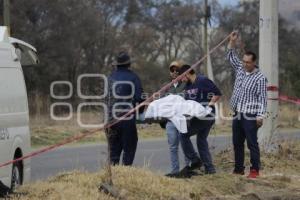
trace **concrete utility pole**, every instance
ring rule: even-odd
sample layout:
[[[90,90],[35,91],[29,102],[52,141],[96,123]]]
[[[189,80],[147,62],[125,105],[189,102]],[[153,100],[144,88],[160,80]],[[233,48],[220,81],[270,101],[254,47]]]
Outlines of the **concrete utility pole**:
[[[10,0],[3,0],[3,12],[4,26],[7,26],[8,33],[10,36]]]
[[[208,29],[208,23],[209,19],[211,16],[210,6],[208,6],[208,0],[205,0],[204,3],[204,17],[203,36],[202,41],[203,45],[204,53],[207,54],[207,58],[204,63],[204,74],[207,75],[210,80],[214,81],[214,76],[212,66],[211,57],[209,53],[210,48],[209,48]],[[216,114],[217,118],[216,119],[216,124],[220,124],[221,123],[220,119],[219,115],[220,117],[219,107],[217,103],[216,106]]]
[[[209,53],[210,49],[209,50],[209,45],[207,45],[207,49],[206,52],[208,53],[207,57],[206,61],[207,59],[207,72],[208,78],[212,80],[213,82],[214,80],[214,76],[212,66],[211,57]]]
[[[205,0],[204,3],[204,14],[203,31],[203,36],[202,41],[204,53],[207,54],[207,58],[204,63],[204,74],[208,76],[208,78],[214,81],[214,79],[212,67],[211,60],[209,52],[209,48],[208,31],[208,23],[210,16],[211,18],[210,6],[208,6],[208,0]]]
[[[259,29],[260,27],[259,36],[259,64],[263,73],[268,79],[268,100],[267,115],[263,126],[259,132],[259,141],[264,144],[268,147],[273,136],[277,130],[278,106],[278,48],[278,0],[260,0],[260,14]]]
[[[212,67],[211,58],[209,53],[210,47],[209,49],[208,28],[208,23],[209,19],[211,16],[210,6],[208,4],[208,0],[205,0],[204,5],[205,12],[204,23],[204,37],[203,48],[206,54],[207,54],[207,58],[205,63],[206,71],[206,75],[213,81],[214,81],[214,77]]]
[[[207,54],[207,58],[202,66],[204,66],[204,73],[210,80],[214,81],[214,76],[212,66],[211,57],[209,53],[210,48],[209,48],[208,29],[208,23],[209,19],[211,16],[211,12],[210,7],[208,4],[208,0],[205,0],[204,3],[204,16],[203,20],[204,20],[203,24],[202,41],[203,46],[204,54]],[[220,124],[221,123],[220,119],[219,115],[220,117],[219,107],[217,103],[216,106],[216,116],[217,116],[216,120],[216,124]]]
[[[207,60],[207,72],[208,78],[214,82],[214,76],[212,66],[211,57],[209,53],[206,60]],[[221,124],[220,113],[220,108],[218,102],[215,106],[216,117],[216,121],[214,122],[218,125],[219,124]],[[207,48],[207,53],[208,53],[210,49],[208,44],[210,43],[208,41]]]
[[[208,50],[207,51],[208,47],[208,20],[210,16],[208,15],[210,15],[208,7],[208,0],[204,0],[204,16],[203,21],[204,19],[203,24],[203,33],[202,42],[203,46],[204,54],[207,54]],[[204,62],[204,74],[207,75],[208,75],[207,58]]]

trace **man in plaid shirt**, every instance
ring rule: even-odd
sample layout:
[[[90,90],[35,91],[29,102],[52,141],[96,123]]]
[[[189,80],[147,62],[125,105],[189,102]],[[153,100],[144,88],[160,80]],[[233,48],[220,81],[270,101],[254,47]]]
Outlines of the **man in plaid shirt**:
[[[232,126],[233,136],[233,141],[235,160],[235,167],[233,173],[244,175],[244,142],[247,141],[247,145],[250,152],[250,158],[251,166],[248,178],[255,178],[259,176],[260,160],[260,155],[259,146],[257,140],[257,131],[262,126],[267,104],[267,79],[261,72],[256,64],[256,54],[250,51],[248,51],[244,54],[242,62],[238,57],[235,50],[235,47],[238,36],[236,32],[231,32],[230,39],[228,46],[227,57],[235,71],[235,80],[233,93],[231,99],[231,109],[235,112]]]

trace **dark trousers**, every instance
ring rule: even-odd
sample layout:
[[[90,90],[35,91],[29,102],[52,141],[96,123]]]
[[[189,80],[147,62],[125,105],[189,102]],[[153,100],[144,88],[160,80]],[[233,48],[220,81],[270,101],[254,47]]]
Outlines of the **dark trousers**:
[[[181,138],[181,143],[183,151],[186,157],[192,161],[199,159],[197,155],[194,150],[192,143],[190,139],[191,136],[196,134],[197,136],[196,141],[197,139],[197,145],[198,151],[200,158],[204,165],[206,171],[211,172],[215,172],[215,170],[214,166],[212,162],[212,158],[209,149],[209,147],[207,139],[211,128],[215,121],[216,120],[200,120],[196,118],[192,118],[189,125],[187,134],[180,134]]]
[[[256,115],[253,114],[237,113],[234,116],[232,128],[233,134],[233,141],[235,160],[235,171],[239,172],[244,170],[244,146],[245,140],[247,141],[247,145],[249,150],[250,150],[250,155],[251,169],[254,169],[259,170],[260,166],[260,153],[259,146],[257,140],[257,133],[258,129],[256,121]]]
[[[138,140],[137,131],[135,120],[123,120],[125,121],[121,121],[109,129],[108,134],[108,139],[110,146],[110,159],[112,164],[115,165],[119,164],[120,160],[121,153],[123,152],[123,156],[122,163],[124,165],[132,165],[135,156],[137,145]]]

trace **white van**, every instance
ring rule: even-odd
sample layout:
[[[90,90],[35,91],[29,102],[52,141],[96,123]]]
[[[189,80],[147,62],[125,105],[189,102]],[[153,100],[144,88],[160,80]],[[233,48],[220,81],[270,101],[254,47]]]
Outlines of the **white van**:
[[[24,80],[22,66],[38,64],[38,60],[36,54],[36,49],[30,45],[22,41],[8,36],[7,28],[3,26],[0,26],[0,164],[23,156],[30,153],[31,149],[29,125],[29,116],[26,87]],[[28,181],[30,178],[30,159],[28,159],[0,168],[0,185],[12,189],[21,184]]]

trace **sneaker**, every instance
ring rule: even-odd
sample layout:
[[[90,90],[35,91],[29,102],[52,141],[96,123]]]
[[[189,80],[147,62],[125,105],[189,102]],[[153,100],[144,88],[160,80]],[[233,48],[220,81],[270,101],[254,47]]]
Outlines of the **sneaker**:
[[[201,160],[198,160],[198,161],[191,164],[190,169],[191,170],[200,169],[202,166],[203,165]]]
[[[171,173],[164,175],[171,178],[191,178],[191,174],[188,172],[179,172],[175,173]]]
[[[205,173],[200,171],[201,170],[197,171],[192,170],[190,166],[187,166],[185,167],[181,170],[180,170],[179,174],[183,175],[182,176],[190,178],[190,177],[199,175],[203,175]]]
[[[245,174],[244,170],[236,170],[236,168],[233,172],[234,175],[245,175]]]
[[[259,175],[259,171],[254,169],[251,169],[249,175],[248,174],[247,178],[257,178]]]
[[[178,178],[191,178],[194,174],[195,176],[195,172],[191,171],[190,171],[184,170],[186,171],[180,171],[178,174]]]
[[[181,172],[188,172],[192,171],[191,167],[188,165],[186,166],[179,171]]]

